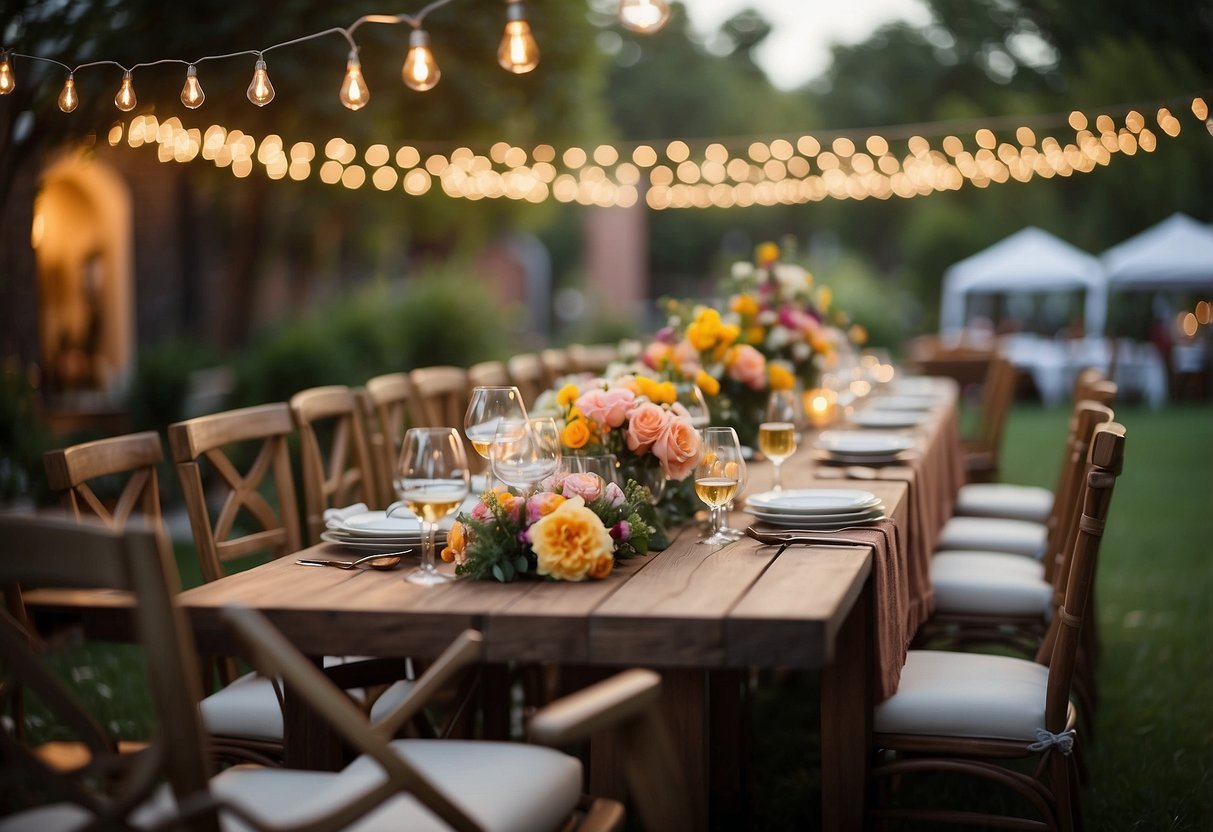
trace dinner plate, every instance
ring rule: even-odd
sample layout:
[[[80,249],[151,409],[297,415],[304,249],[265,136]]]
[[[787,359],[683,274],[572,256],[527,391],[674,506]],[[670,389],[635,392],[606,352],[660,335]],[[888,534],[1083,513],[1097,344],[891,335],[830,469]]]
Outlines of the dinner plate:
[[[384,538],[366,539],[350,539],[327,531],[321,533],[320,537],[322,541],[347,548],[367,552],[367,553],[397,551],[409,548],[419,547],[421,543],[421,537],[393,539]],[[436,545],[444,545],[445,533],[440,530],[436,537]]]
[[[877,515],[883,515],[885,508],[883,503],[878,503],[875,507],[855,512],[848,512],[833,514],[817,514],[809,516],[764,511],[760,509],[749,509],[749,513],[766,522],[781,523],[787,520],[821,522],[829,523],[834,522],[865,521]]]
[[[849,489],[806,488],[764,492],[747,497],[747,507],[772,514],[803,516],[826,514],[856,513],[870,509],[880,503],[880,498],[869,491]]]
[[[867,428],[905,428],[918,426],[926,417],[924,413],[909,411],[891,411],[879,410],[874,405],[866,409],[856,412],[850,416],[850,422],[857,426]]]
[[[916,455],[907,452],[887,455],[851,455],[818,450],[813,452],[812,457],[819,462],[830,464],[843,465],[876,466],[895,464],[908,464]]]
[[[385,511],[371,511],[348,518],[330,528],[330,531],[339,532],[348,537],[387,537],[420,536],[421,526],[415,515],[402,509],[398,509],[389,517]]]
[[[768,525],[801,530],[836,530],[854,526],[863,526],[870,525],[885,519],[886,515],[882,512],[866,515],[861,519],[854,519],[839,521],[820,521],[814,518],[782,516],[774,519],[763,518],[762,522]]]
[[[941,403],[937,397],[928,395],[917,395],[905,394],[883,396],[872,399],[870,406],[877,409],[887,411],[930,411]]]
[[[890,389],[897,394],[924,396],[935,394],[938,390],[935,380],[929,377],[921,376],[896,377],[890,385]]]
[[[844,454],[854,456],[888,456],[913,449],[916,445],[914,438],[907,435],[861,431],[824,431],[819,435],[815,447],[833,454]]]

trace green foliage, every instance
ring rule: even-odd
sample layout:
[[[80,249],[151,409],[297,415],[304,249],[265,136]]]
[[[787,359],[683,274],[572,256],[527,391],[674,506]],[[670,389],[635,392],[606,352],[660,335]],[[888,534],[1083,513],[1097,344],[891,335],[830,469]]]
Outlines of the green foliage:
[[[33,389],[28,379],[9,361],[0,371],[0,502],[23,496],[33,497],[37,502],[43,502],[51,495],[45,480],[42,458],[44,452],[52,447],[52,440],[39,415]]]
[[[851,255],[839,258],[826,269],[814,272],[817,282],[832,289],[834,296],[831,308],[844,311],[852,321],[863,325],[868,333],[868,346],[893,348],[901,344],[906,336],[907,309],[914,305],[908,293],[879,275],[866,263],[858,257]]]
[[[191,373],[218,363],[219,358],[214,349],[205,344],[183,341],[170,341],[157,344],[154,348],[141,350],[130,390],[126,399],[133,430],[163,430],[170,424],[186,417],[184,406],[189,393]]]

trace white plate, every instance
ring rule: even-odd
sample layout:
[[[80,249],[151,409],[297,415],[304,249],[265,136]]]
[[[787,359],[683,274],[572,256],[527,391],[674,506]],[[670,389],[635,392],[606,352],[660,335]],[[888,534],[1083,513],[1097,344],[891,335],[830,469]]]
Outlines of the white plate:
[[[919,412],[903,411],[885,411],[877,409],[874,405],[864,410],[851,414],[850,422],[856,426],[868,428],[905,428],[918,426],[927,416]]]
[[[341,533],[346,536],[375,537],[420,536],[421,526],[415,515],[403,509],[397,509],[390,518],[385,511],[372,511],[346,518],[343,522],[330,530]]]
[[[907,395],[893,395],[877,397],[871,400],[870,406],[877,409],[887,411],[928,411],[938,406],[941,402],[935,396],[925,395]]]
[[[814,518],[796,517],[781,517],[777,519],[764,519],[763,522],[769,525],[800,530],[836,530],[853,526],[864,526],[872,524],[887,518],[885,513],[881,512],[870,516],[865,515],[863,519],[839,521],[819,521]]]
[[[748,507],[769,513],[800,516],[862,512],[880,504],[880,498],[871,492],[855,489],[839,489],[808,488],[771,491],[749,496],[746,502]]]
[[[813,456],[817,461],[830,464],[847,465],[872,466],[887,465],[897,463],[905,464],[914,459],[914,455],[906,453],[887,455],[855,455],[817,451]]]
[[[398,551],[410,548],[420,547],[421,543],[420,537],[405,539],[371,539],[353,540],[336,536],[331,532],[322,532],[320,537],[322,541],[347,548],[370,552],[379,552]],[[439,545],[443,545],[444,535],[440,531],[436,539]]]
[[[867,520],[874,516],[884,514],[885,506],[881,503],[872,508],[859,511],[833,514],[817,514],[809,516],[764,511],[759,509],[749,509],[750,514],[765,522],[782,523],[786,521],[805,522],[842,522]]]
[[[917,444],[912,437],[901,434],[880,433],[863,431],[824,431],[818,437],[815,447],[831,453],[858,456],[891,456],[914,448]]]
[[[897,394],[929,396],[938,393],[936,382],[933,378],[921,376],[906,376],[895,378],[889,387]]]

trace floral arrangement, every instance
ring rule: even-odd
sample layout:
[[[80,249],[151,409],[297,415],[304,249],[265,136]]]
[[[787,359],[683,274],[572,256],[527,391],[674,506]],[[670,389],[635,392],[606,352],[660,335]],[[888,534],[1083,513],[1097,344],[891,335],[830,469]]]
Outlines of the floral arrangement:
[[[682,480],[692,471],[699,456],[701,440],[685,408],[678,404],[676,387],[671,381],[659,381],[641,374],[627,374],[611,380],[597,379],[566,382],[557,392],[541,395],[534,409],[540,413],[553,412],[562,426],[561,442],[568,452],[586,454],[615,454],[627,476],[643,482],[642,470],[657,468],[669,480]]]
[[[543,483],[538,491],[528,497],[518,496],[502,486],[485,492],[470,514],[460,514],[449,533],[441,557],[448,562],[455,561],[457,574],[506,582],[529,576],[566,581],[607,578],[617,559],[644,554],[649,550],[651,536],[658,530],[652,525],[652,509],[641,486],[630,480],[625,489],[594,474],[579,473],[560,476]]]
[[[757,246],[754,260],[735,263],[723,287],[726,296],[725,311],[705,305],[667,299],[668,322],[642,354],[643,365],[668,377],[694,379],[713,407],[714,421],[735,425],[746,434],[751,413],[761,408],[769,390],[792,389],[799,383],[806,388],[815,386],[820,372],[836,363],[839,349],[848,343],[862,343],[867,339],[862,327],[851,326],[846,313],[831,309],[832,293],[827,286],[815,286],[813,276],[798,264],[782,261],[779,247],[770,241]]]

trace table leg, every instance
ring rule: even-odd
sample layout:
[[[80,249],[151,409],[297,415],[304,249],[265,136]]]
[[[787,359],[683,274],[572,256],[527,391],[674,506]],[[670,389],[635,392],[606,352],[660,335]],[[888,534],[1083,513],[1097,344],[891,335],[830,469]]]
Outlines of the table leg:
[[[864,828],[869,782],[872,699],[871,669],[874,646],[872,624],[872,586],[870,578],[844,622],[836,640],[833,661],[823,669],[821,684],[822,828],[826,832],[857,830]]]
[[[343,761],[343,747],[341,739],[334,729],[300,697],[292,692],[291,686],[283,684],[284,748],[284,767],[289,768],[328,771],[340,771]],[[323,657],[309,657],[319,669],[323,670]]]
[[[746,672],[734,670],[721,670],[709,672],[709,767],[711,828],[719,830],[734,830],[746,828],[748,808],[747,780],[750,746],[749,704],[746,694]]]

